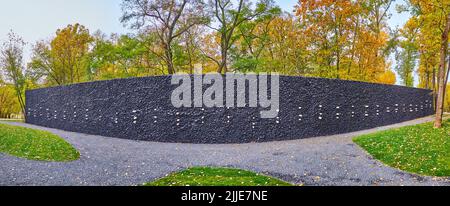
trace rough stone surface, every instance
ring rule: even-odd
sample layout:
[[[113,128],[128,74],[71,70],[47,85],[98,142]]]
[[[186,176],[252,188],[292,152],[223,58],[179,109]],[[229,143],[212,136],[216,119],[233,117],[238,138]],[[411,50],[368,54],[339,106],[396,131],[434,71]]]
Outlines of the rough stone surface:
[[[81,158],[75,162],[61,163],[30,161],[6,155],[0,153],[0,185],[38,185],[63,186],[70,185],[117,186],[137,185],[152,181],[173,172],[194,166],[211,166],[241,168],[274,176],[295,184],[314,185],[441,185],[450,186],[450,179],[419,176],[400,171],[386,166],[368,156],[365,152],[352,142],[353,137],[382,130],[427,122],[434,119],[430,117],[393,125],[347,134],[279,142],[217,145],[144,142],[67,132],[60,130],[19,123],[7,123],[13,125],[22,126],[49,131],[62,137],[72,144],[81,154]]]
[[[26,95],[28,116],[27,123],[74,132],[137,140],[178,143],[241,143],[289,140],[351,132],[402,122],[433,114],[431,91],[405,87],[326,79],[280,76],[280,109],[278,118],[270,119],[260,119],[261,108],[189,108],[176,109],[171,103],[171,95],[176,86],[170,84],[171,77],[151,77],[95,82],[27,91]]]

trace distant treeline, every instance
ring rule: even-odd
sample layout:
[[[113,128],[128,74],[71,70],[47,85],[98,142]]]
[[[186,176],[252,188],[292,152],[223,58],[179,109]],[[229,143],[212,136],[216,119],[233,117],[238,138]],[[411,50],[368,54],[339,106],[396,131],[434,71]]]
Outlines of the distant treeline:
[[[409,12],[411,17],[403,28],[391,28],[387,22],[392,16],[391,12],[396,4],[394,0],[364,0],[344,1],[322,0],[300,0],[292,12],[286,13],[272,0],[123,0],[122,5],[123,14],[120,21],[135,32],[127,35],[105,34],[100,31],[91,32],[81,24],[69,25],[56,31],[55,37],[33,43],[31,62],[23,62],[23,53],[24,41],[12,32],[9,40],[3,43],[0,58],[3,82],[2,91],[12,86],[19,97],[16,102],[23,110],[25,89],[70,84],[81,82],[119,78],[174,74],[178,72],[192,73],[195,64],[201,64],[205,72],[278,72],[282,74],[344,79],[389,84],[401,83],[406,86],[414,86],[414,82],[419,82],[419,87],[437,90],[439,83],[440,50],[450,8],[450,0],[406,0],[405,5],[397,6],[397,12]],[[393,54],[396,58],[396,65],[389,59]],[[414,72],[418,73],[419,81],[414,81]]]

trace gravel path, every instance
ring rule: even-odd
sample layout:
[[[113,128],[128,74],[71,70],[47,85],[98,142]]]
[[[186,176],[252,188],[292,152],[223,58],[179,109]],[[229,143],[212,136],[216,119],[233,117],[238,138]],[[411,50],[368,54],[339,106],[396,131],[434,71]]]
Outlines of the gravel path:
[[[68,163],[54,163],[31,161],[0,154],[0,185],[136,185],[151,181],[164,176],[169,173],[193,166],[221,166],[242,168],[271,175],[293,183],[307,185],[450,185],[450,179],[426,177],[410,174],[388,167],[374,160],[351,141],[353,137],[363,134],[382,130],[431,121],[430,117],[394,125],[348,134],[290,141],[280,142],[234,145],[202,145],[141,142],[67,132],[19,123],[10,122],[5,124],[16,125],[49,131],[59,135],[74,145],[81,153],[80,160]]]

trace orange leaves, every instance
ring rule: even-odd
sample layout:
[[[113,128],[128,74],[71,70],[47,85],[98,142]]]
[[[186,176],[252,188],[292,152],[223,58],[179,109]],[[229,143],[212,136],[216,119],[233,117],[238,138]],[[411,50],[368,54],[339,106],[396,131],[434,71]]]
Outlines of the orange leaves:
[[[375,4],[368,0],[342,0],[338,1],[332,0],[300,0],[295,10],[299,20],[303,38],[312,57],[309,61],[314,65],[318,67],[317,72],[313,76],[331,77],[345,79],[375,82],[390,83],[395,82],[395,77],[392,72],[386,73],[389,69],[389,65],[387,61],[389,54],[384,54],[390,37],[387,32],[387,26],[383,23],[388,19],[387,15],[380,17],[379,15],[389,8],[389,1],[385,1]]]
[[[445,24],[446,23],[445,19],[448,13],[450,13],[450,0],[409,0],[409,10],[418,12],[412,12],[413,15],[400,31],[402,39],[400,46],[403,48],[409,46],[417,49],[419,62],[418,70],[419,80],[419,87],[433,89],[433,85],[437,81],[432,79],[436,77],[437,69],[439,66],[439,57],[441,42],[441,36],[444,30]]]
[[[30,65],[33,69],[38,70],[45,75],[47,84],[52,85],[64,85],[88,80],[88,69],[87,56],[89,52],[89,45],[93,40],[89,32],[84,26],[77,24],[73,25],[68,25],[66,28],[57,30],[56,36],[49,45],[44,42],[36,43],[33,53],[33,60]]]
[[[66,28],[57,30],[56,34],[56,38],[51,42],[52,49],[58,50],[69,49],[73,51],[74,52],[79,52],[86,53],[88,49],[88,44],[92,41],[92,37],[90,36],[89,32],[84,26],[77,24],[73,25],[68,25]]]

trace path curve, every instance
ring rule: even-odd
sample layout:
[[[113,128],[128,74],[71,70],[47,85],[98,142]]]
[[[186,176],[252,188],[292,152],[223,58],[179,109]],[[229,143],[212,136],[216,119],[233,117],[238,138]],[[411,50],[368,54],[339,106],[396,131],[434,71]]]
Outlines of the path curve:
[[[311,185],[450,185],[450,178],[440,178],[426,177],[410,174],[388,167],[373,159],[352,142],[352,138],[359,135],[383,130],[432,121],[432,116],[399,124],[357,132],[347,134],[290,141],[233,145],[205,145],[141,142],[75,133],[20,123],[7,122],[7,124],[49,131],[64,138],[80,151],[82,157],[77,161],[66,163],[58,163],[31,161],[0,154],[0,185],[106,185],[137,185],[163,177],[167,174],[194,166],[214,166],[242,168],[274,176],[296,184]]]

